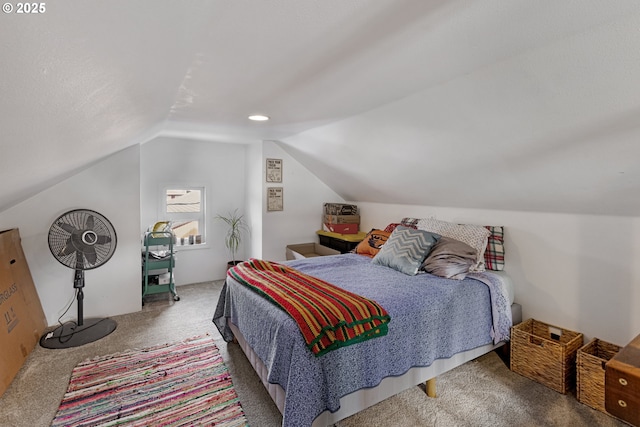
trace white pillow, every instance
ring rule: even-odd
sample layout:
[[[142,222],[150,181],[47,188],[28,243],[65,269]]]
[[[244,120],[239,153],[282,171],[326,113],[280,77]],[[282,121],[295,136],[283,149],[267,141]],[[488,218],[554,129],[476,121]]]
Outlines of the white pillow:
[[[487,245],[488,238],[491,233],[483,226],[464,224],[458,224],[439,220],[432,218],[423,218],[418,221],[417,228],[434,233],[460,241],[477,250],[476,264],[470,267],[470,272],[480,272],[485,271],[484,260],[484,255]]]

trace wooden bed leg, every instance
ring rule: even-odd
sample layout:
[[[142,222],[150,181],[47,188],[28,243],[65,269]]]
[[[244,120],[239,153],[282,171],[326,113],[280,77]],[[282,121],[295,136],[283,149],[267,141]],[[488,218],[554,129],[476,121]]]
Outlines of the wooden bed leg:
[[[428,397],[432,397],[433,398],[437,397],[436,394],[436,379],[435,377],[425,382],[426,389],[426,393]]]

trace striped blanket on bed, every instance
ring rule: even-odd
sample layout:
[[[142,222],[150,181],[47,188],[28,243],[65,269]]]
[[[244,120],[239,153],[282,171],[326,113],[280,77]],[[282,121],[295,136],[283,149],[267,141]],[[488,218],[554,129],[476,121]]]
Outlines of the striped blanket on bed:
[[[373,301],[281,264],[257,259],[251,259],[230,269],[228,275],[269,300],[289,314],[297,323],[308,347],[316,356],[320,356],[332,350],[387,334],[390,317],[384,308]]]

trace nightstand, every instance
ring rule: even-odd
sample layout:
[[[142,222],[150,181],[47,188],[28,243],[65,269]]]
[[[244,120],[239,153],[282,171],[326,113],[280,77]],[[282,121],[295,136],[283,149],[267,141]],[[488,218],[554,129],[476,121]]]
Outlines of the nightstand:
[[[366,237],[367,233],[363,232],[360,232],[356,234],[342,234],[318,230],[317,233],[319,237],[319,241],[321,245],[340,251],[342,253],[346,253],[351,251]]]
[[[610,360],[605,364],[605,407],[607,412],[635,426],[640,426],[640,334],[634,340],[624,347]]]

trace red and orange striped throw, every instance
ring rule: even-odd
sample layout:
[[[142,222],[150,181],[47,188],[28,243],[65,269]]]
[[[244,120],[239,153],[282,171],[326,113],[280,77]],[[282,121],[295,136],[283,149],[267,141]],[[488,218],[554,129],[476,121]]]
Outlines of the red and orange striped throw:
[[[255,259],[251,259],[230,269],[227,275],[266,298],[285,311],[296,321],[309,348],[316,356],[320,356],[332,350],[387,334],[390,316],[378,303],[301,272],[283,264]]]

